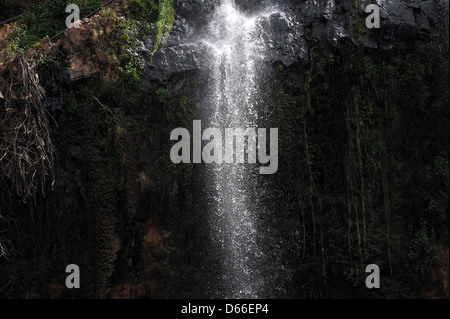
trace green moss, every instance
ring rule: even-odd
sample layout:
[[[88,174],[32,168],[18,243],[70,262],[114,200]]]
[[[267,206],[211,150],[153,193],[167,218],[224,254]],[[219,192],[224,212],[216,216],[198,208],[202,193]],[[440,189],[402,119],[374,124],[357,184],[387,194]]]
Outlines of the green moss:
[[[160,0],[159,5],[159,15],[157,20],[156,25],[157,30],[154,43],[154,49],[153,54],[158,50],[160,46],[165,40],[168,36],[172,28],[175,18],[175,12],[173,2],[173,0]]]
[[[310,27],[306,27],[304,30],[304,34],[309,37],[310,36],[312,31]]]
[[[159,102],[164,103],[167,101],[168,94],[166,90],[162,88],[160,88],[156,90],[156,95],[158,99]]]
[[[265,89],[269,93],[263,98],[272,117],[262,127],[281,127],[279,146],[283,154],[274,185],[285,185],[279,193],[274,186],[267,198],[266,227],[275,229],[268,238],[264,238],[266,247],[282,242],[291,257],[285,261],[285,269],[293,269],[294,276],[285,283],[291,296],[302,298],[356,297],[407,298],[420,296],[420,287],[433,260],[437,238],[448,236],[448,223],[448,214],[443,213],[448,205],[448,151],[448,139],[443,132],[448,128],[448,109],[441,107],[448,102],[447,76],[448,70],[446,62],[441,66],[429,63],[440,55],[436,46],[418,42],[408,49],[382,54],[349,45],[336,50],[324,48],[310,50],[311,63],[293,66],[278,71],[277,80]],[[383,290],[373,294],[364,287],[365,267],[370,263],[377,263],[383,271]],[[287,224],[295,226],[299,236],[294,240],[283,235]],[[431,135],[436,137],[429,147],[420,147]],[[294,203],[291,211],[284,203]],[[291,79],[296,79],[298,84],[293,88]],[[275,217],[270,211],[277,211]]]
[[[73,91],[71,91],[67,97],[66,95],[66,102],[68,106],[68,111],[70,114],[74,114],[78,113],[79,108],[78,103],[75,97],[75,95]]]
[[[153,21],[156,17],[158,10],[158,0],[132,0],[127,2],[127,10],[135,20],[149,20]]]
[[[100,102],[103,96],[111,93],[104,89],[101,84],[88,81],[78,91],[77,95],[69,94],[69,105],[80,109],[77,113],[82,119],[83,127],[80,138],[86,157],[86,167],[88,191],[87,196],[91,219],[91,230],[93,234],[93,255],[96,283],[96,291],[97,297],[103,297],[110,282],[110,278],[114,271],[114,262],[116,258],[113,249],[112,243],[117,234],[117,223],[120,216],[120,194],[124,188],[121,176],[121,164],[115,141],[118,131],[118,124],[121,120],[121,113],[119,109],[108,105],[107,101]]]

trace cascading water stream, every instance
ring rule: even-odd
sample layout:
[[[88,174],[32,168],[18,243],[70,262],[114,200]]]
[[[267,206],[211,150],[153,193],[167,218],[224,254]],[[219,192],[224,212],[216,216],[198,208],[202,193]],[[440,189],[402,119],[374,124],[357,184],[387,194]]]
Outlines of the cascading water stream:
[[[270,14],[247,16],[239,11],[232,0],[223,0],[217,9],[213,19],[207,29],[208,33],[203,42],[208,46],[209,62],[209,97],[203,105],[208,109],[210,127],[218,128],[222,131],[227,128],[256,128],[258,124],[258,84],[264,53],[264,42],[258,34],[258,22],[261,17]],[[215,164],[209,174],[214,190],[214,195],[209,206],[209,229],[213,246],[219,251],[222,273],[215,276],[222,281],[223,292],[210,292],[218,297],[231,298],[258,298],[264,285],[263,276],[260,276],[263,253],[258,244],[257,224],[258,206],[258,194],[253,188],[257,183],[257,171],[255,165],[245,164]]]

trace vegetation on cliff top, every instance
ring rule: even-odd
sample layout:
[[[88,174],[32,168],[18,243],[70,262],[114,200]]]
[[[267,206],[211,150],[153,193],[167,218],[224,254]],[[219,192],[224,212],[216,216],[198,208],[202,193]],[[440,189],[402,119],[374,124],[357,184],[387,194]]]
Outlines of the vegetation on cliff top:
[[[44,0],[40,2],[29,2],[28,6],[22,22],[12,24],[8,27],[15,29],[6,39],[10,49],[10,56],[23,53],[26,48],[39,45],[40,40],[46,36],[54,36],[62,31],[66,28],[65,24],[68,13],[65,12],[66,6],[73,3],[77,4],[80,9],[80,19],[84,17],[100,7],[102,3],[101,0],[90,0],[86,1],[82,0]],[[175,16],[173,0],[129,0],[122,3],[116,8],[125,13],[129,22],[132,20],[142,22],[142,27],[140,27],[141,35],[146,36],[151,34],[154,30],[149,30],[148,23],[155,22],[154,47],[154,53],[166,39],[171,29],[174,22]]]

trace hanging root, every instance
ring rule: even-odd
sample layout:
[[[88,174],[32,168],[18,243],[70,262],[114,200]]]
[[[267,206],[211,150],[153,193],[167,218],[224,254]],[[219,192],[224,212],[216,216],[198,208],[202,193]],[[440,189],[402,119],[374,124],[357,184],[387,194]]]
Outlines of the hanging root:
[[[44,89],[40,86],[37,72],[38,60],[24,57],[19,57],[8,61],[0,67],[0,91],[4,97],[0,97],[0,197],[18,198],[24,202],[31,204],[36,203],[36,197],[40,195],[45,196],[48,181],[54,182],[54,151],[50,135],[50,127],[42,103],[42,99],[44,95]]]

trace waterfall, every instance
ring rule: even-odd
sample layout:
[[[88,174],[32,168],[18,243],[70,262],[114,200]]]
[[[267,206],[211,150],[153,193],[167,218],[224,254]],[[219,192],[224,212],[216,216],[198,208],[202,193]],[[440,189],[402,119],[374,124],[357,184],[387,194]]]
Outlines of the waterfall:
[[[223,0],[217,8],[203,40],[207,47],[208,68],[208,98],[202,103],[208,114],[210,127],[218,128],[222,131],[226,128],[256,128],[258,124],[258,88],[265,51],[264,42],[258,32],[258,21],[264,16],[269,16],[269,12],[257,15],[247,15],[239,11],[233,0]],[[261,266],[263,254],[258,242],[257,222],[258,218],[258,192],[254,187],[258,187],[257,172],[253,164],[215,164],[209,174],[214,194],[209,202],[209,231],[213,248],[219,256],[218,260],[222,274],[215,274],[217,280],[221,281],[220,285],[224,291],[216,292],[211,288],[211,295],[223,298],[258,298],[264,285],[264,280],[261,274]]]

